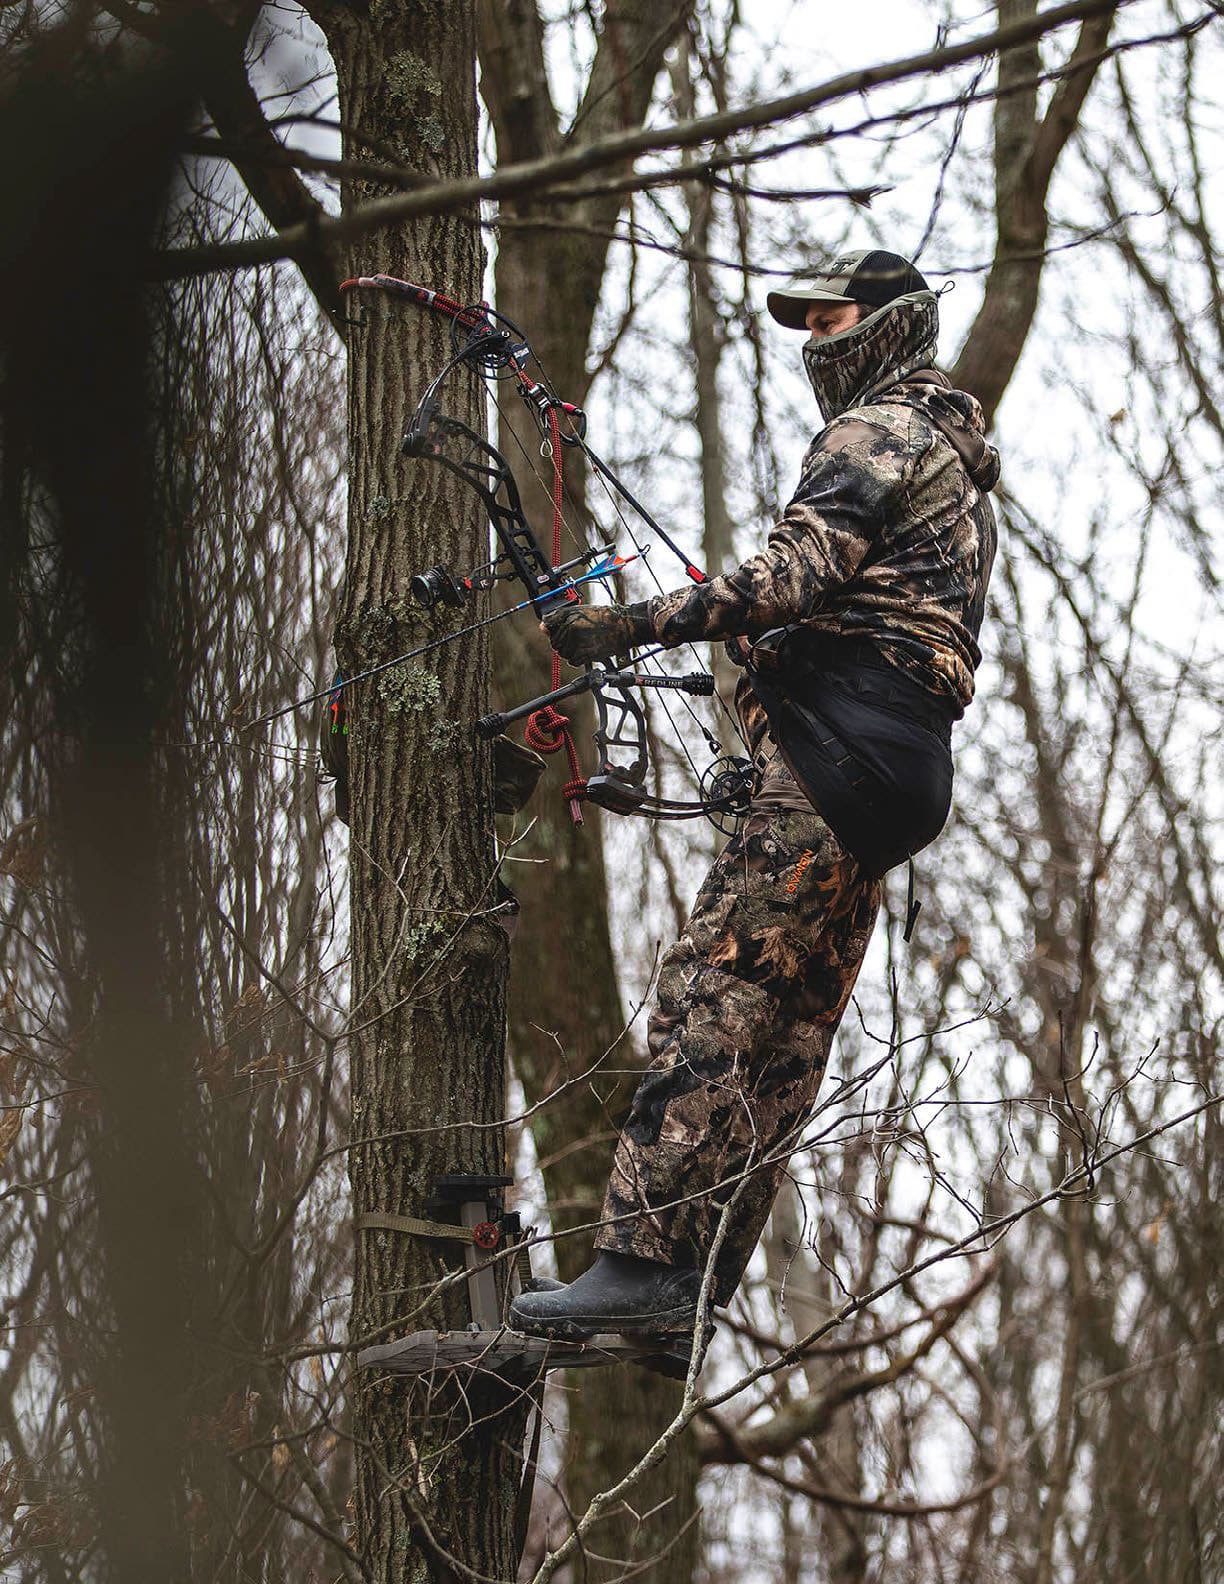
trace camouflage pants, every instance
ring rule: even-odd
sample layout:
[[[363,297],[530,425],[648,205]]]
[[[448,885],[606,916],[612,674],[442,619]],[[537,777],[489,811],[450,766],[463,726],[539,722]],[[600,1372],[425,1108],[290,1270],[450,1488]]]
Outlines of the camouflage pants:
[[[716,1302],[729,1302],[762,1231],[791,1152],[814,1104],[833,1036],[851,994],[877,915],[879,890],[814,811],[754,808],[705,879],[684,933],[663,959],[648,1035],[651,1065],[636,1094],[616,1154],[595,1246],[676,1265],[701,1266],[712,1245],[723,1208],[733,1197],[729,1228],[717,1260]]]

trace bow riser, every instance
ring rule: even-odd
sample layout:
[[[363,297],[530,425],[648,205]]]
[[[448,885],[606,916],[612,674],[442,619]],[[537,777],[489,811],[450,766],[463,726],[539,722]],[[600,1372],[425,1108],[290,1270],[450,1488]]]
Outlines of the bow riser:
[[[436,416],[430,429],[422,434],[413,424],[400,447],[405,455],[435,461],[470,486],[480,497],[499,545],[529,597],[540,608],[547,595],[563,588],[567,582],[562,570],[553,566],[526,519],[517,485],[508,461],[499,450],[458,419]],[[466,448],[461,458],[450,455],[446,449],[446,440],[458,437],[464,441]],[[570,585],[567,598],[579,598]]]

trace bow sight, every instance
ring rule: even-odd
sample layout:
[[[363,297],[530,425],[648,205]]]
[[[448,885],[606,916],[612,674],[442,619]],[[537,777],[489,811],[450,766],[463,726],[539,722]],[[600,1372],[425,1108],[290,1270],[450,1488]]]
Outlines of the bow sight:
[[[473,577],[457,580],[452,573],[440,565],[435,565],[412,577],[410,581],[410,594],[415,603],[423,609],[431,611],[439,602],[460,608],[477,585]]]

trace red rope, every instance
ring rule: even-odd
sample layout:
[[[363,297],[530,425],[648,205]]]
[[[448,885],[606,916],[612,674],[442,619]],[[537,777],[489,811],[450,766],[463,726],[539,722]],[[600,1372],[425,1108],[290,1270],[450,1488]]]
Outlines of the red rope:
[[[561,534],[563,519],[563,467],[558,417],[555,408],[551,406],[547,409],[553,465],[552,503],[553,507],[551,556],[553,565],[557,564],[561,557]],[[552,690],[560,686],[560,655],[554,650],[552,654]],[[571,591],[576,599],[576,591]]]
[[[524,740],[528,746],[541,753],[548,754],[558,752],[563,746],[566,750],[572,776],[577,782],[582,780],[580,763],[570,730],[568,717],[552,705],[547,705],[531,714],[525,723]]]
[[[583,824],[581,801],[587,796],[587,781],[582,775],[581,766],[567,716],[549,704],[529,715],[524,730],[524,740],[528,746],[544,754],[554,753],[565,747],[571,772],[571,780],[562,788],[562,796],[568,802],[573,824]],[[555,407],[547,408],[553,466],[552,563],[560,562],[564,488],[562,454],[559,421]],[[551,691],[555,691],[561,684],[561,656],[553,650],[551,672]],[[574,600],[579,598],[576,589],[569,593]]]

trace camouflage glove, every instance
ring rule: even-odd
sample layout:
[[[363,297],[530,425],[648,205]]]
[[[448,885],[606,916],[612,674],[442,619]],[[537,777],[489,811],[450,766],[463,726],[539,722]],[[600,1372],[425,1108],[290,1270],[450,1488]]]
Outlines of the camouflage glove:
[[[655,640],[654,628],[648,616],[648,602],[640,602],[630,606],[590,606],[574,602],[548,612],[541,623],[555,651],[573,664],[601,661]]]

